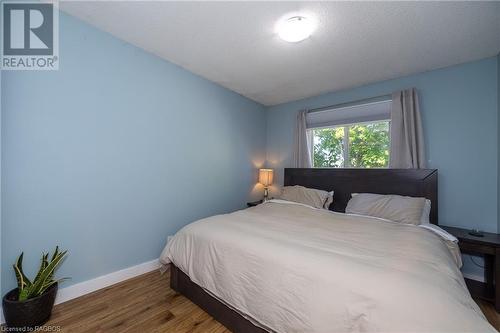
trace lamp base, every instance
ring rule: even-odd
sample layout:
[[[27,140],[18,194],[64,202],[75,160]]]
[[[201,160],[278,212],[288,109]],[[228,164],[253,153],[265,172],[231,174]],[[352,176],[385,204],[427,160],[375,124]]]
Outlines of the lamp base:
[[[264,195],[263,202],[265,202],[269,200],[268,197],[268,189],[266,186],[264,189]]]

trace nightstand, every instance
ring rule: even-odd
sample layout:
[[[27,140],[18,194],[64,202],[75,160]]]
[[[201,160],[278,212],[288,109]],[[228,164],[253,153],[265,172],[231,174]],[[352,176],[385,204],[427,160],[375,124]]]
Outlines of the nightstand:
[[[249,207],[253,207],[258,205],[262,203],[263,201],[264,200],[260,200],[252,202],[247,202],[247,206]]]
[[[484,257],[485,282],[481,282],[469,279],[465,279],[468,288],[472,296],[491,302],[495,305],[497,312],[500,312],[500,234],[483,232],[483,237],[474,236],[469,234],[470,230],[453,227],[442,226],[443,229],[458,238],[461,252],[469,254],[480,255]]]

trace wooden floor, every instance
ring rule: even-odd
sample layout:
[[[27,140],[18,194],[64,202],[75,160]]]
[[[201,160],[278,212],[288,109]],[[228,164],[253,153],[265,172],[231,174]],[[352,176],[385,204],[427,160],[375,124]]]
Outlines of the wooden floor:
[[[51,319],[45,326],[60,326],[60,332],[88,332],[97,333],[104,332],[137,333],[160,332],[220,333],[231,332],[186,298],[169,288],[169,276],[168,272],[162,275],[158,272],[152,272],[55,306]]]
[[[59,305],[55,306],[51,320],[47,324],[54,331],[60,328],[60,332],[90,332],[94,333],[105,332],[125,332],[129,333],[168,332],[212,333],[229,332],[227,329],[187,299],[169,288],[169,273],[162,275],[157,272],[152,272]],[[489,303],[478,302],[481,308],[490,322],[496,329],[500,331],[500,316]]]

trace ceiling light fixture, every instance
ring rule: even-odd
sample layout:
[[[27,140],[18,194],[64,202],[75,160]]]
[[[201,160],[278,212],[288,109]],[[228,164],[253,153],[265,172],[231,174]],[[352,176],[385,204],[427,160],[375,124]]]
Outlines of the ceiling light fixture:
[[[290,42],[299,42],[310,37],[315,28],[313,22],[309,19],[303,16],[294,16],[283,20],[277,24],[277,32],[280,38],[285,41]]]

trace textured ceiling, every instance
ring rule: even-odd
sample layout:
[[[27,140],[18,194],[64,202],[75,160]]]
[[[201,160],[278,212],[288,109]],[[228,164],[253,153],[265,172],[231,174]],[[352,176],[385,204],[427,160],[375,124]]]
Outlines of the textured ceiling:
[[[496,55],[500,52],[500,2],[142,2],[99,1],[95,2],[68,2],[59,3],[62,10],[120,38],[265,105],[272,105],[328,92],[335,91]],[[274,30],[276,21],[284,15],[296,12],[315,16],[318,26],[312,37],[299,43],[286,43],[278,38]]]

